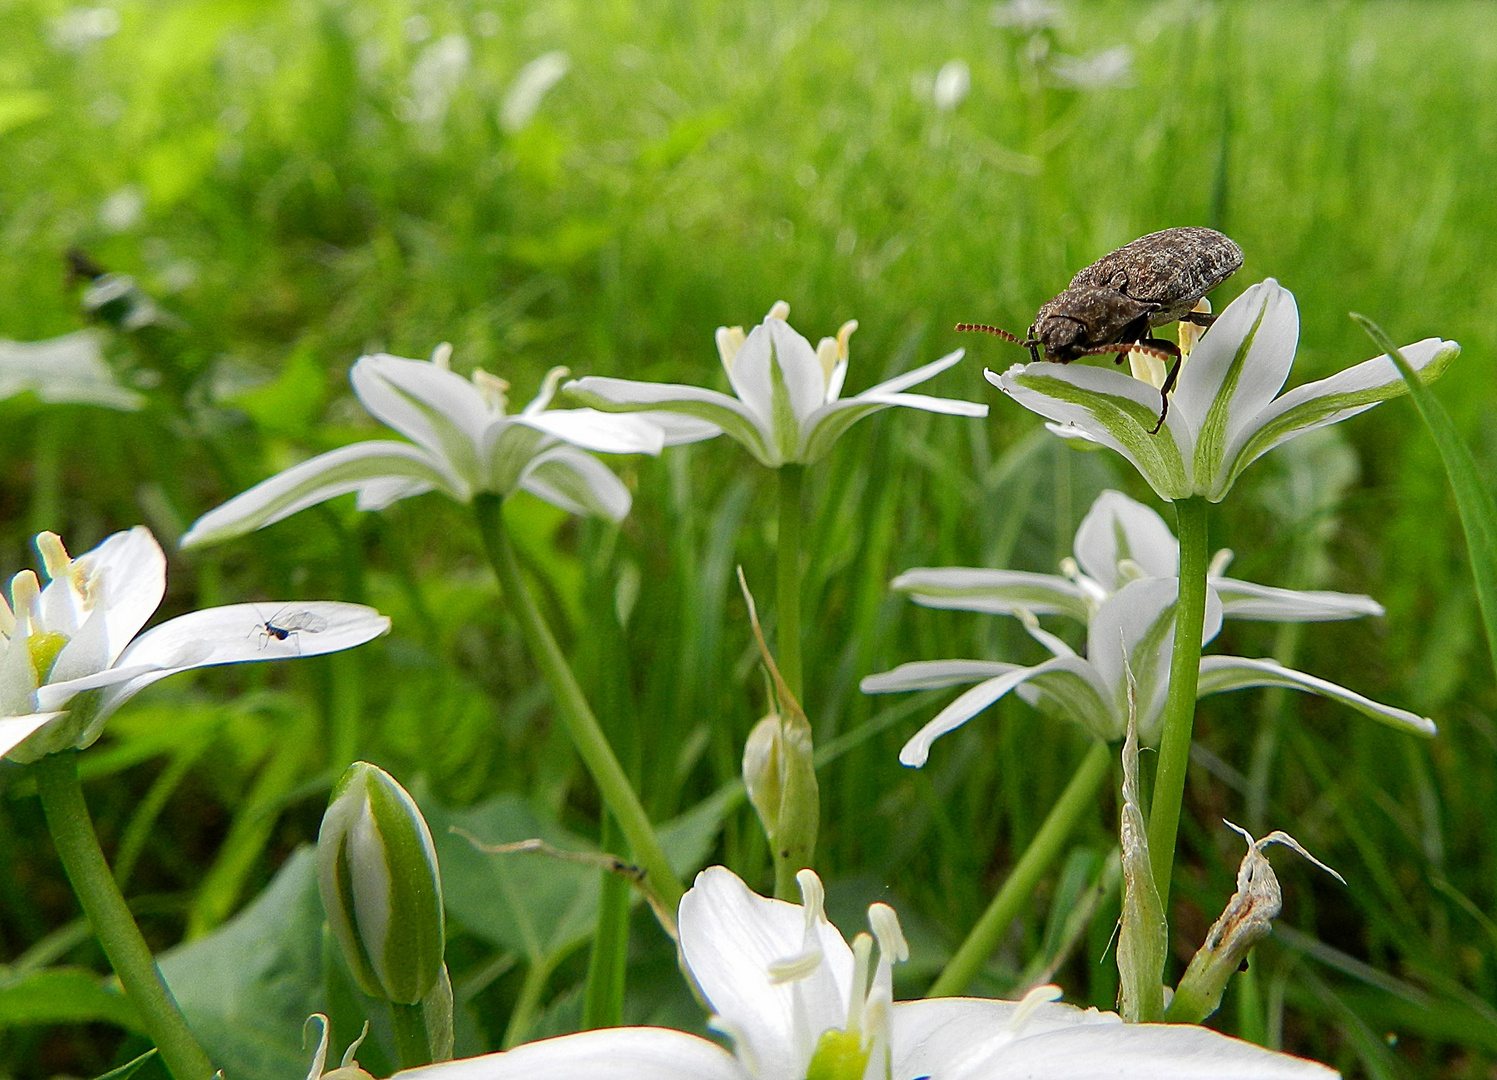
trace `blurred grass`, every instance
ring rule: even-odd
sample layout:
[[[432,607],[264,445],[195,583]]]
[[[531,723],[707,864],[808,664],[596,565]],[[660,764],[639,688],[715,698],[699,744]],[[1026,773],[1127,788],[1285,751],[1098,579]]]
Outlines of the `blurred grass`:
[[[347,365],[369,348],[422,357],[448,339],[458,366],[499,372],[525,400],[547,368],[717,384],[712,328],[755,321],[778,298],[812,339],[856,316],[851,390],[964,343],[974,355],[933,390],[993,402],[988,424],[888,413],[858,428],[810,478],[807,704],[821,742],[856,728],[888,703],[861,698],[856,680],[905,659],[962,655],[1025,659],[1037,648],[999,620],[916,609],[886,596],[887,578],[910,565],[989,564],[1051,571],[1098,489],[1148,493],[1110,457],[1069,452],[980,379],[1016,352],[946,328],[974,317],[1018,329],[1079,265],[1145,231],[1177,224],[1214,224],[1241,242],[1248,262],[1216,302],[1270,273],[1297,294],[1303,329],[1294,382],[1321,377],[1371,352],[1345,312],[1366,311],[1402,342],[1438,333],[1466,350],[1436,390],[1489,477],[1497,463],[1497,203],[1497,11],[1485,3],[1076,3],[1040,55],[1023,34],[992,24],[988,4],[619,2],[517,4],[204,0],[85,8],[38,2],[0,6],[0,336],[30,340],[75,329],[83,318],[62,257],[72,247],[137,280],[177,321],[115,342],[119,364],[162,373],[152,409],[138,416],[0,402],[0,572],[30,565],[29,532],[46,525],[79,549],[142,519],[167,540],[206,508],[298,458],[371,430],[346,390]],[[1345,489],[1303,514],[1285,505],[1298,465],[1278,454],[1255,466],[1212,517],[1212,542],[1238,550],[1235,574],[1269,583],[1372,593],[1388,618],[1294,632],[1230,625],[1217,649],[1281,659],[1441,721],[1439,739],[1418,745],[1312,698],[1240,693],[1204,705],[1183,848],[1176,944],[1186,956],[1229,893],[1239,851],[1219,816],[1286,829],[1347,876],[1348,890],[1286,865],[1286,935],[1255,958],[1256,1013],[1229,1003],[1218,1021],[1364,1076],[1488,1077],[1497,1029],[1497,725],[1464,546],[1438,457],[1406,401],[1343,424],[1331,450],[1352,462]],[[395,635],[351,658],[219,672],[153,689],[86,760],[106,846],[131,849],[132,894],[176,896],[146,919],[155,945],[209,929],[261,887],[295,844],[314,838],[327,778],[350,752],[377,759],[459,805],[511,790],[583,834],[597,836],[596,799],[560,733],[460,510],[429,497],[372,517],[340,503],[172,565],[167,608],[291,595],[367,599],[395,617]],[[519,544],[652,813],[665,820],[735,776],[743,739],[763,703],[733,565],[762,593],[773,578],[773,487],[736,447],[722,441],[620,464],[637,500],[622,528],[568,522],[533,500],[515,508]],[[971,924],[1081,757],[1081,736],[1010,702],[955,735],[918,774],[893,756],[919,714],[851,751],[823,773],[822,870],[851,897],[891,889],[919,947],[904,992],[914,993]],[[75,916],[34,805],[12,770],[0,809],[0,950],[11,960]],[[103,1068],[128,1050],[109,1029],[74,1027],[0,1032],[0,1069],[25,1077]],[[481,1031],[496,1046],[523,978],[459,935]],[[1076,92],[1045,78],[1049,58],[1131,47],[1132,86]],[[1106,905],[1059,977],[1073,1000],[1111,1005]],[[986,989],[1006,992],[1062,921],[1042,902],[997,958]],[[627,1016],[665,1009],[659,941],[637,920]],[[761,887],[770,881],[767,851],[749,812],[727,821],[718,855]],[[524,123],[504,105],[524,64],[560,50],[570,67]],[[934,72],[958,57],[971,66],[971,96],[950,111],[932,104]],[[561,965],[539,1030],[564,1030],[579,969]],[[1079,838],[1100,857],[1116,820],[1109,803]],[[66,959],[98,964],[88,943]]]

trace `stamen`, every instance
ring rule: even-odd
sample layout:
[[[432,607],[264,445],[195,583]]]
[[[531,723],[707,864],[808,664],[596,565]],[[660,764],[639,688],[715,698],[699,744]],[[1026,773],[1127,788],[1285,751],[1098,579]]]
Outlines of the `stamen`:
[[[768,976],[771,986],[801,981],[808,978],[816,972],[821,965],[823,953],[819,948],[814,948],[770,963],[768,970]]]
[[[908,943],[902,931],[896,912],[888,904],[876,903],[868,908],[868,919],[870,927],[878,943],[882,959],[886,959],[891,963],[906,962],[910,955]]]
[[[569,369],[564,366],[557,366],[550,369],[543,380],[542,386],[536,397],[523,409],[523,414],[528,416],[536,414],[550,406],[561,380],[570,374]]]
[[[836,340],[826,336],[820,340],[817,346],[816,352],[818,360],[823,372],[825,382],[829,383],[834,369],[838,361],[838,344]]]
[[[345,1068],[357,1064],[355,1054],[369,1033],[370,1027],[369,1022],[366,1020],[359,1036],[350,1044],[341,1060],[341,1066]]]
[[[49,530],[37,534],[34,542],[43,562],[48,578],[55,581],[67,575],[72,565],[72,560],[59,536]]]
[[[493,410],[502,415],[506,413],[508,405],[507,395],[510,385],[507,381],[480,368],[473,370],[471,379],[486,404]]]
[[[776,301],[772,306],[766,316],[766,321],[769,319],[778,319],[782,321],[787,321],[791,309],[786,301]]]
[[[36,612],[41,589],[39,580],[34,571],[28,569],[20,572],[12,579],[11,594],[16,622],[16,632],[20,637],[29,634],[32,620]]]
[[[1017,1037],[1039,1005],[1059,1000],[1063,994],[1061,988],[1051,983],[1033,988],[1023,996],[1009,1022],[1006,1029],[1013,1037]]]
[[[431,361],[435,366],[444,370],[451,370],[451,358],[453,351],[453,346],[448,342],[442,342],[435,347],[431,356]]]
[[[1138,563],[1130,558],[1125,558],[1118,561],[1117,568],[1120,583],[1125,584],[1149,576],[1148,572]]]
[[[716,332],[715,339],[719,354],[725,370],[730,372],[734,359],[746,340],[745,334],[741,326],[733,327],[719,327]]]
[[[1208,570],[1208,577],[1219,577],[1223,575],[1234,558],[1234,552],[1230,549],[1224,548],[1216,552],[1211,561]]]
[[[869,970],[874,940],[867,932],[857,934],[852,944],[854,959],[854,969],[849,1000],[847,1025],[844,1030],[850,1033],[861,1031],[869,984]]]
[[[1178,323],[1177,341],[1182,355],[1182,364],[1205,332],[1205,327],[1198,326],[1193,323],[1182,321]],[[1204,297],[1196,303],[1192,311],[1200,313],[1209,314],[1212,309],[1210,301]]]
[[[825,890],[816,873],[808,868],[799,871],[795,876],[801,891],[806,930],[811,930],[819,924],[827,921],[824,911]]]
[[[1056,657],[1075,656],[1074,650],[1062,640],[1042,628],[1033,613],[1024,608],[1016,608],[1015,613],[1026,631]]]
[[[4,596],[0,594],[0,636],[9,637],[15,632],[16,619],[9,604]]]
[[[838,359],[845,360],[849,357],[850,336],[858,329],[859,324],[857,320],[848,320],[839,329],[837,336]]]

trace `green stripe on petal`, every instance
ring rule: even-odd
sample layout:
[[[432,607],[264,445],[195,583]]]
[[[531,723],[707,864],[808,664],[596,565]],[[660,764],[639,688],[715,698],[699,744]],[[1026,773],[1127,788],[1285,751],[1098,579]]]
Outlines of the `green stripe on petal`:
[[[1272,295],[1265,289],[1257,315],[1239,344],[1196,437],[1194,475],[1204,480],[1217,475],[1226,446],[1232,415],[1232,402],[1240,382],[1255,339],[1266,315]]]

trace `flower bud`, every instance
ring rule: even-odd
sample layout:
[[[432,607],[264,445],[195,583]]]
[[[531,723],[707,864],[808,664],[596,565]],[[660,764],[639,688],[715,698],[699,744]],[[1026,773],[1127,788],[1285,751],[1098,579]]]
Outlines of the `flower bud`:
[[[356,762],[347,770],[335,788],[320,829],[317,852],[319,888],[327,918],[357,984],[369,995],[402,1004],[417,1005],[432,989],[443,971],[444,933],[442,889],[433,843],[427,826],[414,800],[388,773],[368,763]]]
[[[1272,931],[1272,921],[1281,912],[1282,896],[1278,880],[1263,851],[1274,842],[1288,847],[1344,884],[1342,876],[1313,856],[1291,836],[1278,830],[1257,841],[1245,830],[1227,821],[1226,824],[1248,841],[1248,851],[1241,862],[1237,878],[1237,889],[1190,963],[1178,987],[1166,1019],[1199,1024],[1217,1010],[1229,980],[1246,961],[1249,950]]]
[[[812,864],[819,825],[819,792],[814,767],[811,727],[795,705],[788,721],[773,712],[760,720],[751,733],[745,747],[742,767],[747,794],[761,821],[772,850],[778,876],[792,880],[796,872]]]

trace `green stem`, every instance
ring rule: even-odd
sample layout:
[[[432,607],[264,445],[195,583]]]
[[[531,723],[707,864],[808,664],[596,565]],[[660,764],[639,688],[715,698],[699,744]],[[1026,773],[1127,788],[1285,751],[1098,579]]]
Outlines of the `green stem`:
[[[159,973],[151,953],[122,896],[102,852],[78,779],[76,749],[43,756],[35,765],[35,777],[47,824],[72,887],[120,983],[137,1009],[169,1072],[177,1080],[209,1080],[215,1071],[207,1055],[195,1039]]]
[[[669,863],[649,819],[528,587],[503,521],[501,499],[486,492],[474,497],[473,506],[484,544],[506,600],[518,622],[530,652],[550,687],[556,708],[576,748],[631,849],[634,860],[645,870],[649,887],[666,910],[674,913],[684,891]]]
[[[421,1004],[406,1004],[391,1002],[393,1025],[399,1060],[402,1070],[414,1068],[431,1064],[433,1058],[424,1009]]]
[[[1191,743],[1197,695],[1207,586],[1208,559],[1206,499],[1198,496],[1175,501],[1180,558],[1180,574],[1170,675],[1148,832],[1149,852],[1161,904],[1168,913],[1173,861]]]
[[[778,664],[783,678],[793,694],[804,705],[801,654],[801,575],[800,570],[804,465],[788,464],[778,468],[779,488],[779,512],[777,554],[777,572]]]
[[[985,964],[1023,906],[1029,900],[1041,877],[1061,853],[1067,840],[1084,813],[1095,805],[1096,794],[1110,771],[1112,755],[1107,743],[1097,742],[1091,748],[1020,859],[980,919],[927,993],[928,997],[956,996],[965,991]]]
[[[627,879],[611,871],[600,871],[602,876],[596,924],[585,985],[582,1029],[588,1030],[622,1026],[628,949],[630,906],[630,885]],[[610,814],[604,812],[600,846],[603,851],[613,851],[618,830]]]

